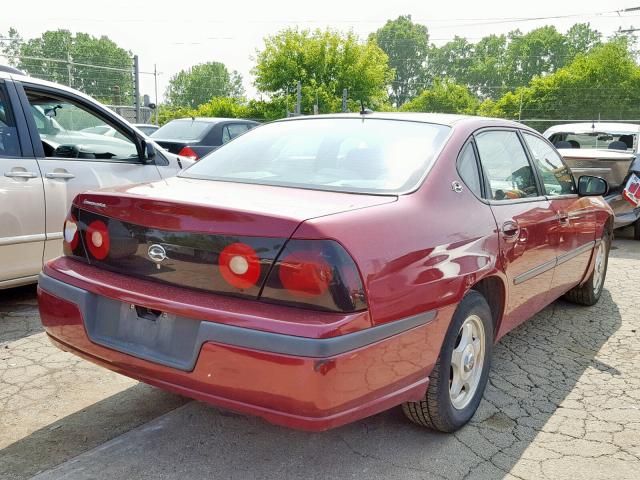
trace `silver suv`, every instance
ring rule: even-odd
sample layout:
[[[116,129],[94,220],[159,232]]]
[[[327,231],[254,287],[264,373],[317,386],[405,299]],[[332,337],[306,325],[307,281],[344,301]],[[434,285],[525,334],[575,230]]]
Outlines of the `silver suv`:
[[[158,180],[172,176],[192,162],[166,152],[125,120],[88,96],[67,87],[18,74],[13,69],[0,67],[0,289],[35,282],[43,262],[62,254],[62,226],[71,203],[76,194],[86,190]],[[110,136],[95,132],[115,130],[116,134]]]

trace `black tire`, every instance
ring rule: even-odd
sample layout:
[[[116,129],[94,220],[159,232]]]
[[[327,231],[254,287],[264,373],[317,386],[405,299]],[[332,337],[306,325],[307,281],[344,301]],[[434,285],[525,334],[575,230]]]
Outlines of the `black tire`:
[[[575,287],[565,294],[564,298],[569,301],[578,305],[589,306],[595,305],[599,300],[601,296],[606,276],[608,265],[608,258],[611,242],[611,233],[605,230],[600,243],[605,248],[604,257],[604,270],[602,274],[602,279],[597,287],[594,284],[596,270],[595,266],[587,281],[582,284]],[[594,249],[593,255],[596,255],[598,249]]]
[[[443,343],[439,357],[429,377],[430,382],[424,399],[418,402],[407,402],[402,405],[405,415],[414,423],[442,432],[453,432],[465,425],[474,415],[482,398],[486,385],[491,364],[493,341],[494,337],[491,310],[484,296],[475,290],[471,290],[465,295],[455,312]],[[458,340],[458,334],[463,324],[472,315],[477,315],[481,320],[485,334],[485,340],[484,359],[478,385],[469,403],[462,409],[455,408],[452,402],[449,390],[450,386],[451,362],[452,354]]]
[[[640,241],[640,219],[635,221],[633,225],[633,236],[634,240],[636,240]]]

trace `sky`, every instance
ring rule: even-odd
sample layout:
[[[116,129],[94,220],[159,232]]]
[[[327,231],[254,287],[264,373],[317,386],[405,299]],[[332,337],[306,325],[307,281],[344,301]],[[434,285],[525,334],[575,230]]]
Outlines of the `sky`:
[[[491,33],[502,34],[517,28],[524,32],[549,23],[564,32],[576,22],[588,22],[606,36],[621,28],[640,26],[640,10],[626,13],[615,13],[621,10],[640,6],[640,0],[572,0],[500,1],[496,0],[460,1],[397,0],[381,2],[373,1],[324,0],[320,2],[247,0],[218,2],[209,0],[154,1],[112,0],[108,2],[87,0],[32,0],[20,2],[11,1],[0,17],[0,36],[4,36],[10,27],[15,27],[25,39],[39,36],[44,31],[62,28],[77,32],[85,32],[97,36],[106,35],[119,45],[139,56],[141,71],[141,92],[155,98],[153,70],[157,64],[158,92],[160,99],[172,75],[195,64],[211,61],[222,61],[229,70],[237,70],[243,77],[248,97],[256,96],[250,71],[254,63],[255,51],[263,46],[263,38],[287,27],[351,29],[363,39],[390,19],[409,13],[415,22],[427,25],[433,43],[440,45],[458,35],[473,41]]]

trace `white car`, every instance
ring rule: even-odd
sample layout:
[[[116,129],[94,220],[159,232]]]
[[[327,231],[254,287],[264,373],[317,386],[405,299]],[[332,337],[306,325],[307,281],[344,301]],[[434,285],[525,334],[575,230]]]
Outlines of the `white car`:
[[[623,197],[622,192],[632,173],[640,174],[639,134],[640,125],[628,123],[588,122],[556,125],[546,130],[543,134],[558,150],[565,160],[576,180],[582,175],[602,176],[608,182],[610,189],[605,198],[615,212],[614,227],[618,228],[633,225],[635,238],[640,241],[640,207],[635,207]]]
[[[18,74],[12,69],[0,66],[0,289],[35,282],[44,262],[62,254],[63,223],[73,199],[78,193],[91,189],[154,181],[173,176],[193,162],[168,153],[118,115],[86,95],[67,87]],[[90,129],[101,128],[114,129],[115,135],[108,137]]]

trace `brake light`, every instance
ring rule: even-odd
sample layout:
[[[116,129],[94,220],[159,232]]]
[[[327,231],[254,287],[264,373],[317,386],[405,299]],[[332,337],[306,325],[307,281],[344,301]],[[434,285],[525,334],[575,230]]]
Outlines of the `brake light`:
[[[188,146],[186,146],[182,148],[178,154],[180,156],[185,157],[191,160],[197,161],[199,158],[198,154],[192,149]]]
[[[95,259],[102,260],[108,256],[110,245],[110,239],[107,225],[102,220],[95,220],[88,225],[85,234],[85,240],[88,250]]]
[[[225,247],[219,255],[218,264],[219,270],[221,275],[227,283],[236,288],[241,289],[246,289],[256,285],[261,273],[260,259],[254,249],[250,246],[244,243],[236,242]]]
[[[79,230],[76,218],[70,213],[64,223],[63,232],[64,246],[67,247],[72,251],[76,249],[78,245],[79,239]]]
[[[332,268],[322,257],[320,251],[301,251],[297,252],[293,252],[283,259],[279,264],[279,278],[284,288],[290,292],[293,296],[304,298],[311,298],[319,296],[326,292],[333,277]]]
[[[265,283],[260,299],[280,303],[302,306],[331,311],[350,312],[366,309],[366,299],[360,275],[353,260],[340,244],[329,240],[289,240],[274,265]]]

